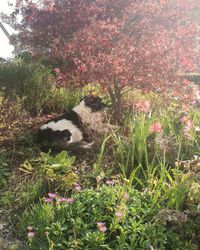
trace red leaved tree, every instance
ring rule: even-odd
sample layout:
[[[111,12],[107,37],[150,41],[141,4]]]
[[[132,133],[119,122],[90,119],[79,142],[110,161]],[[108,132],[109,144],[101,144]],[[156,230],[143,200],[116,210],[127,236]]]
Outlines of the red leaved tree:
[[[119,122],[121,115],[121,110],[122,106],[121,101],[123,88],[127,86],[149,90],[153,90],[165,92],[167,88],[177,88],[177,79],[179,71],[195,71],[195,62],[199,59],[198,42],[198,29],[196,24],[192,18],[192,11],[200,9],[200,4],[199,0],[86,0],[43,0],[33,4],[31,0],[27,1],[19,0],[16,7],[16,12],[22,13],[22,22],[18,24],[14,18],[13,23],[19,30],[18,38],[24,47],[30,50],[35,54],[41,52],[50,56],[54,59],[62,62],[61,73],[66,85],[71,83],[81,85],[91,82],[98,82],[108,91],[111,98],[114,110],[114,119]]]

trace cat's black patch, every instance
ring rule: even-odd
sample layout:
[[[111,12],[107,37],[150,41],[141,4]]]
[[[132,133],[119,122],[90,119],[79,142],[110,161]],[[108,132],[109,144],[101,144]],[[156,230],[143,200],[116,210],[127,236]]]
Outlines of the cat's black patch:
[[[89,95],[87,97],[86,95],[83,99],[85,103],[86,106],[91,108],[92,113],[93,112],[96,112],[101,110],[107,106],[102,102],[102,100],[99,96]]]
[[[67,144],[68,141],[70,141],[71,135],[70,131],[66,129],[67,130],[59,131],[53,131],[52,129],[48,128],[47,129],[41,130],[38,131],[38,143],[42,145],[43,148],[51,148],[56,147],[65,148]]]

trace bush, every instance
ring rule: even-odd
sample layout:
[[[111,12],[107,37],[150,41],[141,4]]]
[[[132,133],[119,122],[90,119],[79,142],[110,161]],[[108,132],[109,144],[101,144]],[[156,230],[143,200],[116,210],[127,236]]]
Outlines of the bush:
[[[52,87],[54,84],[53,77],[51,74],[50,70],[42,65],[36,64],[31,64],[27,65],[23,63],[19,62],[12,62],[7,64],[0,64],[0,87],[5,93],[6,97],[15,98],[17,96],[24,99],[24,104],[26,109],[32,113],[40,113],[45,104],[51,96]]]
[[[19,62],[13,62],[6,64],[0,64],[0,90],[3,91],[6,97],[12,100],[18,98],[23,99],[23,105],[26,110],[33,114],[37,114],[42,112],[61,111],[65,109],[69,109],[75,105],[79,101],[80,97],[80,91],[76,91],[71,89],[61,88],[57,88],[54,77],[50,69],[41,64],[26,64],[22,62],[18,61]]]

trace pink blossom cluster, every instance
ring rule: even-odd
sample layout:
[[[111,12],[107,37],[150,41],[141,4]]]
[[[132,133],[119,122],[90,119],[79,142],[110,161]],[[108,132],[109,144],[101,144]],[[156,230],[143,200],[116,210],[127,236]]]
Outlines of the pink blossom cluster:
[[[163,131],[162,128],[162,126],[160,122],[155,122],[151,125],[150,130],[153,134],[153,132],[159,133]]]
[[[142,111],[147,113],[148,112],[150,111],[150,102],[148,101],[144,101],[140,99],[140,101],[139,99],[135,105],[138,112],[142,112]]]
[[[120,211],[116,211],[116,214],[115,212],[116,217],[120,218],[121,219],[124,215],[124,213]]]
[[[103,233],[107,231],[107,227],[106,227],[104,222],[97,222],[97,227],[99,230],[99,231],[103,232]]]

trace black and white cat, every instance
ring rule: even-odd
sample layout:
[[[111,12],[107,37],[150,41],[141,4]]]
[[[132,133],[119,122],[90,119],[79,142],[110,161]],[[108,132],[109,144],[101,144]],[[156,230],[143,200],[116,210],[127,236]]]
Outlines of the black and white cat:
[[[50,120],[46,122],[39,128],[38,135],[38,142],[44,146],[48,148],[67,149],[82,149],[84,150],[91,149],[94,142],[92,141],[88,141],[88,136],[85,132],[85,130],[90,131],[95,131],[98,133],[102,133],[107,131],[112,125],[104,123],[103,112],[106,105],[104,104],[99,96],[87,95],[89,96],[84,97],[78,106],[74,107],[71,111],[67,112],[60,116]]]

